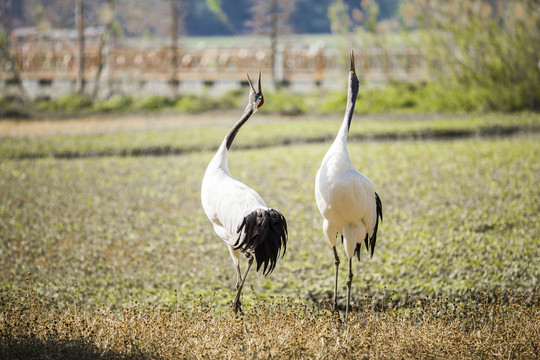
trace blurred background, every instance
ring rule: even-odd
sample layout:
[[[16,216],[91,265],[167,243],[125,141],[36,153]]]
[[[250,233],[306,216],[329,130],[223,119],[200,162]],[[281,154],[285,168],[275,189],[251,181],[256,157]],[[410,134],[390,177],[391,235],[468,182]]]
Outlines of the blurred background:
[[[302,94],[343,92],[349,51],[354,49],[363,91],[373,100],[374,107],[386,111],[394,108],[424,111],[499,111],[538,110],[540,103],[540,2],[536,0],[469,0],[447,1],[421,0],[140,0],[0,0],[0,97],[5,109],[13,102],[53,101],[74,95],[67,102],[76,108],[114,99],[106,108],[129,107],[136,99],[152,97],[157,103],[176,104],[183,95],[218,97],[233,93],[246,83],[246,71],[254,75],[261,69],[266,91]],[[307,107],[301,105],[289,107],[289,112],[305,112]],[[330,107],[335,97],[321,101]]]

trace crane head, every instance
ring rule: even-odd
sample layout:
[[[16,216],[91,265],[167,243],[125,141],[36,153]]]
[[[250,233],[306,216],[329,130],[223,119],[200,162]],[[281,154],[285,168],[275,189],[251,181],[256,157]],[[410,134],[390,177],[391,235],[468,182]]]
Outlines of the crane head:
[[[249,76],[247,73],[247,77],[250,87],[249,103],[253,105],[253,110],[256,111],[264,104],[264,98],[262,93],[261,84],[261,71],[259,71],[258,84],[258,90],[255,90],[255,89]]]

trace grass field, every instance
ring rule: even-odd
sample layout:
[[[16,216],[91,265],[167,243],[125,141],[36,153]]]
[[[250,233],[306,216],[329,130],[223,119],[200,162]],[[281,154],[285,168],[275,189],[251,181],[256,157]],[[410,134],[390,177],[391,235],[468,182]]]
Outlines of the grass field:
[[[241,131],[228,161],[232,174],[258,191],[270,206],[281,210],[289,222],[289,242],[286,255],[268,278],[252,271],[244,295],[245,318],[231,318],[228,306],[234,294],[235,273],[227,249],[214,233],[200,206],[200,184],[206,166],[228,126],[179,129],[169,132],[1,139],[0,149],[0,262],[3,270],[0,285],[4,290],[0,310],[0,339],[7,354],[24,354],[24,344],[47,349],[52,355],[81,348],[88,357],[175,358],[252,356],[256,357],[331,358],[359,357],[398,358],[404,357],[501,358],[533,358],[538,355],[540,335],[539,279],[540,275],[540,156],[537,115],[526,115],[428,120],[366,120],[353,122],[349,152],[356,167],[372,179],[383,202],[384,217],[374,258],[370,259],[363,250],[361,262],[355,262],[352,301],[357,307],[345,328],[324,308],[332,293],[333,255],[321,231],[321,219],[314,201],[314,176],[340,120],[248,123]],[[340,271],[340,305],[344,305],[346,271]],[[148,153],[161,156],[128,156]]]
[[[100,156],[166,155],[217,149],[222,139],[237,118],[228,111],[226,117],[219,113],[208,115],[179,115],[176,124],[169,119],[163,124],[157,116],[151,116],[143,119],[139,116],[128,116],[121,118],[114,118],[114,127],[108,127],[95,119],[92,123],[96,130],[87,129],[79,120],[80,133],[75,129],[69,129],[69,121],[62,120],[49,122],[50,130],[45,127],[40,131],[49,136],[24,136],[25,134],[40,135],[29,129],[32,122],[0,122],[0,134],[17,134],[20,130],[23,136],[5,137],[0,143],[0,159],[16,159],[49,157],[64,158]],[[515,114],[465,115],[413,115],[362,116],[356,119],[349,136],[350,141],[416,139],[433,139],[482,136],[503,136],[522,132],[526,133],[537,132],[540,128],[540,114],[523,112]],[[335,123],[342,115],[322,115],[295,117],[259,116],[250,121],[250,125],[242,129],[242,136],[235,140],[235,149],[242,149],[286,145],[290,144],[331,142],[339,126]],[[209,124],[209,120],[220,116],[230,120],[226,123],[221,119]],[[137,131],[125,130],[134,128],[141,130]],[[59,132],[64,134],[54,134],[55,129]],[[35,127],[39,129],[39,121]]]

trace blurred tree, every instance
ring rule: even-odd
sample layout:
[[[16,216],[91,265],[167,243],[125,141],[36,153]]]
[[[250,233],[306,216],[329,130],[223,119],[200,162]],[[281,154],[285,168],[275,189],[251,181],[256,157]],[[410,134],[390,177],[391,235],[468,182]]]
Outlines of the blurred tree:
[[[84,80],[84,45],[85,41],[84,31],[85,25],[83,12],[84,0],[76,0],[76,5],[75,13],[77,29],[77,39],[78,55],[77,57],[78,63],[76,81],[76,87],[75,92],[79,95],[83,93],[85,81]]]
[[[332,2],[332,0],[322,0],[318,1],[306,0],[295,0],[295,9],[290,18],[290,22],[295,26],[295,31],[299,33],[328,33],[330,30],[330,22],[327,15],[328,8]]]
[[[460,0],[452,2],[437,3],[418,0],[406,0],[402,8],[403,18],[407,25],[419,27],[421,32],[417,45],[421,50],[431,76],[446,91],[452,90],[466,99],[469,109],[482,110],[499,110],[510,111],[523,109],[540,110],[540,2],[528,0]]]
[[[206,0],[207,5],[208,7],[218,18],[227,28],[233,34],[237,33],[237,30],[235,26],[230,21],[227,15],[224,11],[221,4],[221,0]]]
[[[290,34],[294,31],[288,21],[294,9],[295,0],[253,0],[253,4],[251,8],[252,18],[245,23],[256,34],[269,36],[270,40],[272,66],[272,77],[275,87],[279,88],[281,79],[276,78],[276,57],[278,54],[278,39],[280,35]]]
[[[10,36],[12,28],[13,14],[13,0],[0,0],[0,45],[1,55],[0,59],[2,67],[8,59],[6,58],[9,54],[10,48]]]
[[[252,16],[251,8],[253,4],[251,0],[184,0],[189,6],[189,17],[185,17],[184,25],[185,33],[193,36],[198,35],[226,35],[244,33],[253,29],[245,24]],[[122,28],[126,37],[136,37],[145,34],[157,37],[167,37],[170,32],[170,23],[162,19],[170,17],[170,0],[117,0],[116,8],[117,12],[117,22]],[[75,28],[73,13],[73,0],[18,0],[13,3],[16,26],[36,26],[41,29],[60,28]],[[334,0],[295,0],[295,8],[290,15],[289,23],[294,24],[294,31],[300,33],[330,33],[330,22],[327,16],[328,9]],[[385,19],[395,17],[401,0],[373,0],[380,10],[377,16],[378,21]],[[109,0],[86,1],[84,5],[85,22],[90,26],[100,23],[99,15],[100,7]],[[361,8],[361,0],[342,0],[349,9]]]
[[[170,81],[174,91],[176,91],[178,82],[177,70],[178,68],[178,54],[177,50],[178,46],[178,36],[181,28],[183,33],[185,23],[185,19],[188,13],[188,9],[189,3],[185,0],[171,0],[171,28],[170,32],[171,40],[171,63],[172,71]]]
[[[118,34],[118,27],[116,21],[116,0],[107,0],[107,2],[101,4],[98,13],[100,22],[104,27],[99,39],[98,49],[100,55],[97,70],[94,79],[94,87],[92,93],[92,97],[95,98],[98,94],[103,68],[108,61],[109,55],[113,49],[111,49],[112,43],[111,38]]]
[[[365,13],[360,20],[366,30],[370,32],[375,33],[377,22],[378,24],[379,6],[375,0],[361,0],[361,7]]]
[[[0,3],[0,66],[4,72],[6,71],[11,74],[10,82],[11,82],[17,85],[21,99],[26,98],[26,93],[22,85],[21,78],[14,59],[11,53],[11,35],[13,19],[13,0],[1,0]]]
[[[165,37],[169,35],[171,25],[169,21],[164,21],[164,19],[171,19],[171,7],[170,0],[118,0],[117,7],[118,11],[117,15],[125,35],[128,37],[139,37],[141,36],[152,37],[156,36],[161,37]]]
[[[380,20],[387,19],[395,17],[398,11],[399,0],[361,0],[352,5],[348,2],[343,0],[334,0],[328,8],[328,16],[331,25],[330,28],[333,33],[346,33],[355,30],[360,27],[369,32],[373,33],[377,32],[377,26]],[[379,5],[384,3],[384,8]],[[384,13],[381,9],[385,9]]]
[[[348,34],[350,30],[351,24],[349,13],[349,8],[343,0],[334,0],[332,4],[328,8],[328,17],[330,21],[331,26],[330,27],[332,33],[336,33],[344,35]]]
[[[178,64],[178,56],[177,52],[178,40],[179,16],[179,5],[176,0],[172,0],[171,3],[171,62],[172,72],[170,81],[173,85],[173,87],[176,91],[176,86],[175,86],[178,82],[177,74]]]

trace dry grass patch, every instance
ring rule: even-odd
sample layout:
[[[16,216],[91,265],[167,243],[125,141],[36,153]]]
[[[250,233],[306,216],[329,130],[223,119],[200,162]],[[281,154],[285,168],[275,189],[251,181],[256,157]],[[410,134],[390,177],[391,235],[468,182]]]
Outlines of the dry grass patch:
[[[254,294],[253,301],[245,307],[245,315],[237,318],[232,311],[216,312],[213,303],[198,302],[188,311],[135,302],[119,312],[113,312],[104,305],[91,313],[75,307],[59,311],[28,286],[27,290],[3,291],[0,311],[0,353],[6,358],[26,358],[105,359],[128,358],[142,359],[231,358],[263,358],[395,359],[430,358],[465,359],[537,359],[540,351],[540,303],[538,292],[532,301],[524,301],[525,297],[512,294],[501,296],[491,303],[486,296],[478,302],[469,297],[462,299],[411,300],[407,306],[392,307],[390,298],[384,300],[383,305],[366,295],[361,306],[354,309],[345,322],[325,307],[310,307],[289,298],[261,298]]]

